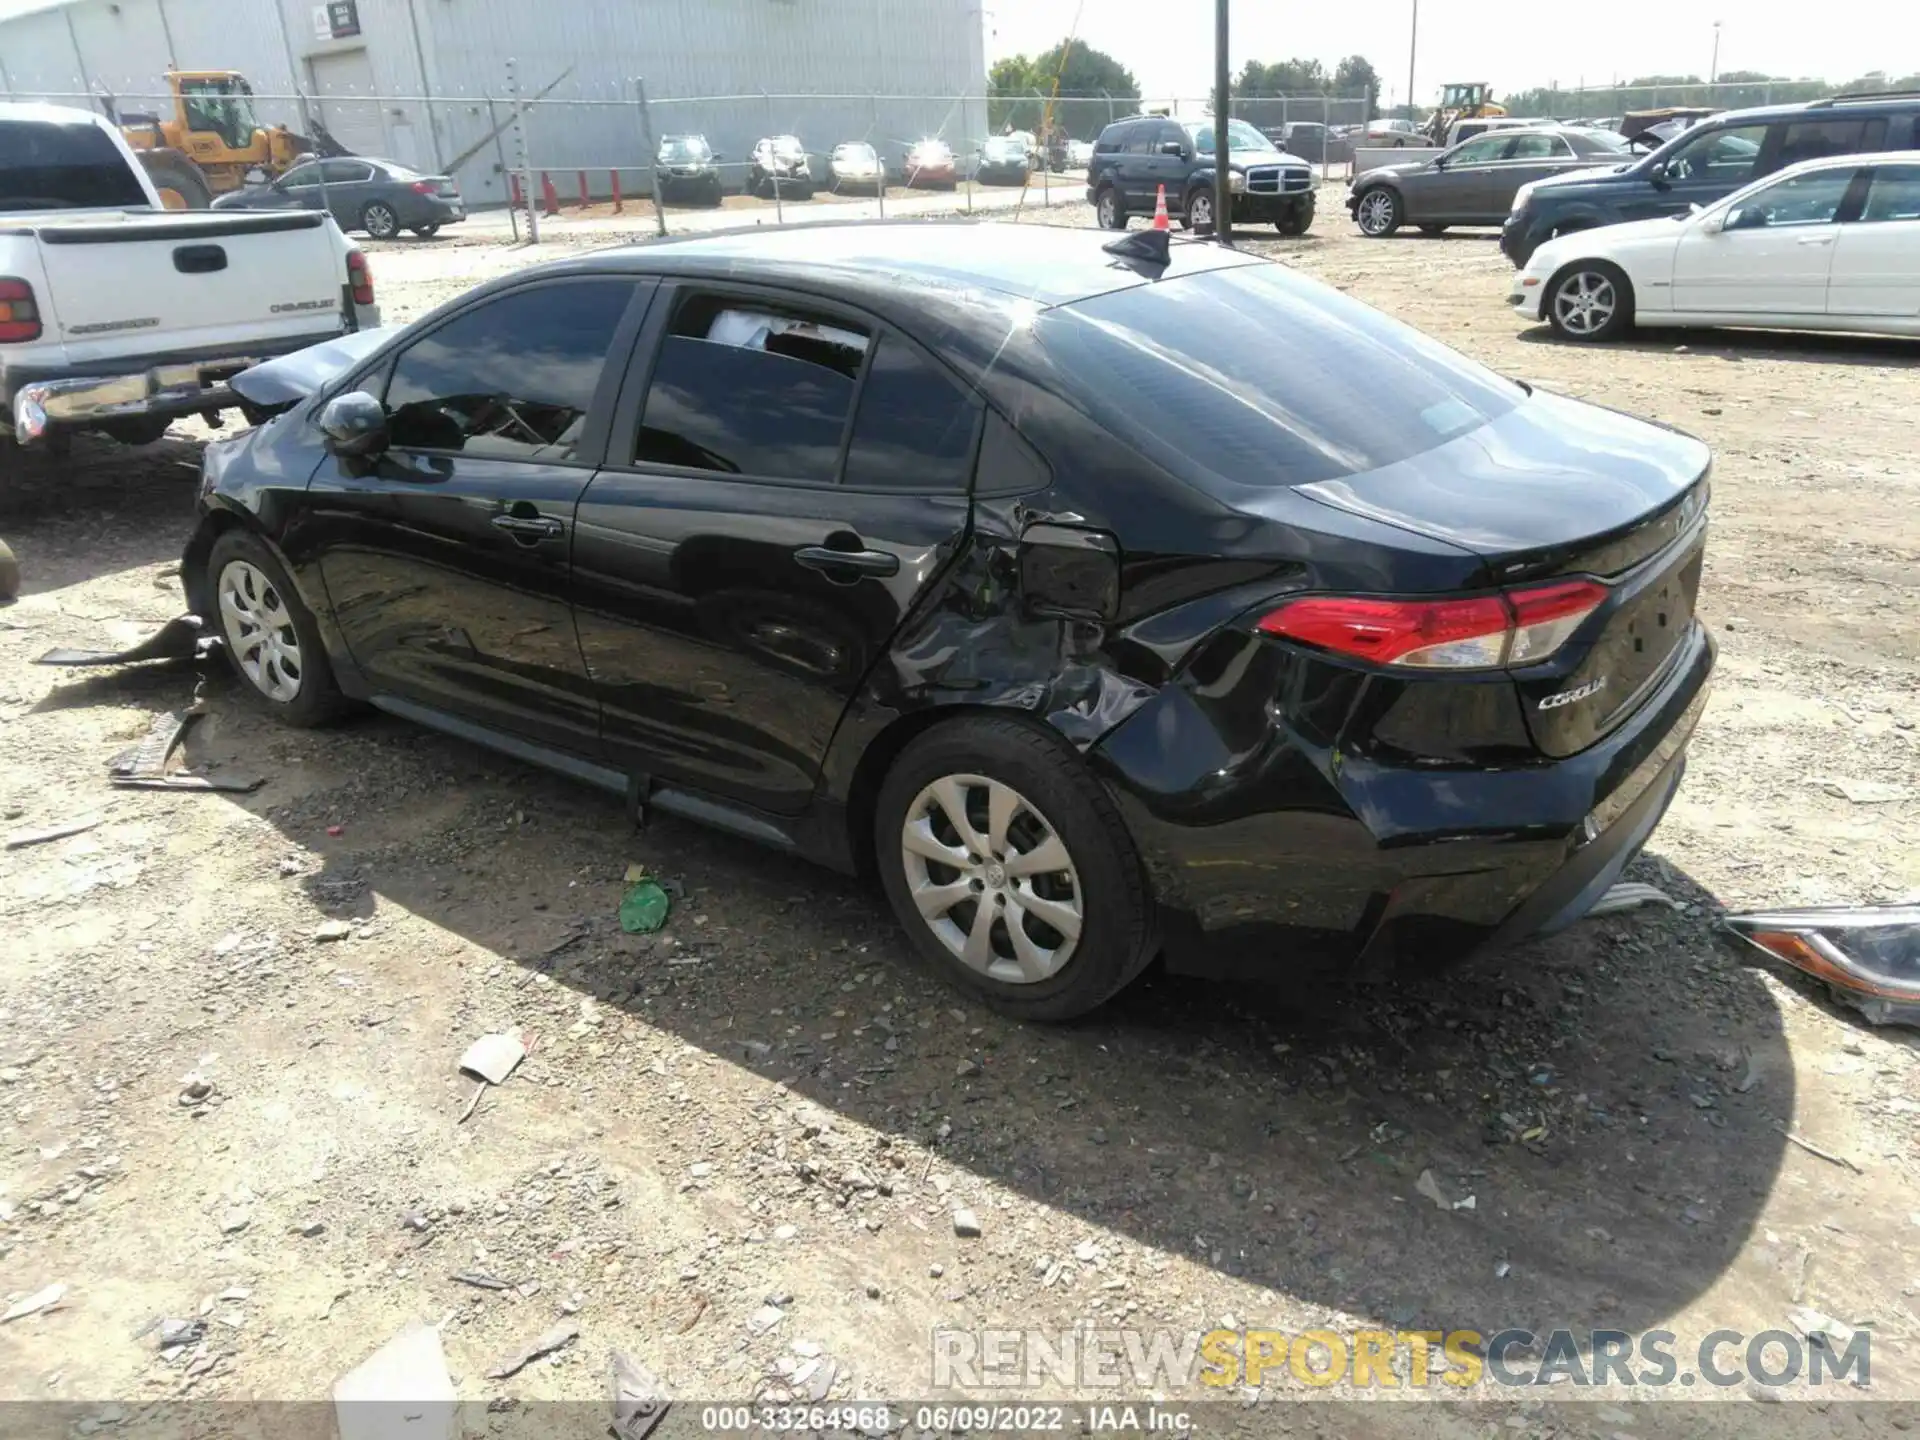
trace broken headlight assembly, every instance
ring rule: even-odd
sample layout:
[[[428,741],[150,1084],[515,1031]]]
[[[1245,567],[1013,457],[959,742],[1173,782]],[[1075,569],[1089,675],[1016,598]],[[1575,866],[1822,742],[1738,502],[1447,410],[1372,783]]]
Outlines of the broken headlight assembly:
[[[1835,998],[1860,1010],[1872,1023],[1920,1024],[1920,903],[1883,906],[1813,908],[1733,914],[1726,917],[1727,929],[1767,954],[1828,985]]]

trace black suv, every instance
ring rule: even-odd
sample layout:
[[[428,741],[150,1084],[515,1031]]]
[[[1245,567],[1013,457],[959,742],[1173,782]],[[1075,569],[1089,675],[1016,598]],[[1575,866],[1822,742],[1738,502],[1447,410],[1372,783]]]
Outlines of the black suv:
[[[1170,213],[1193,229],[1210,229],[1214,223],[1214,133],[1212,119],[1183,122],[1160,116],[1144,116],[1112,123],[1098,137],[1088,169],[1087,196],[1104,228],[1125,229],[1131,214],[1152,215],[1160,188],[1164,185]],[[1235,221],[1271,221],[1282,234],[1304,235],[1313,221],[1315,180],[1309,162],[1282,150],[1247,121],[1231,120],[1229,161]]]
[[[1525,267],[1536,247],[1553,236],[1592,227],[1688,212],[1693,205],[1705,206],[1786,165],[1826,156],[1920,148],[1920,91],[1848,95],[1806,103],[1723,112],[1679,134],[1639,162],[1535,182],[1520,188],[1503,228],[1501,248],[1516,267]]]

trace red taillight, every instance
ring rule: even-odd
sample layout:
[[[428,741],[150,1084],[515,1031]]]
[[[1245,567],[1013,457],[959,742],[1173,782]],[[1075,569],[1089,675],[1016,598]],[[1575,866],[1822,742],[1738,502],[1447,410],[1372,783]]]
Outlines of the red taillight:
[[[1583,579],[1496,595],[1433,600],[1412,600],[1314,596],[1291,601],[1258,621],[1260,631],[1377,664],[1416,668],[1479,669],[1538,662],[1554,652],[1607,597],[1606,587]]]
[[[412,183],[411,188],[414,193],[425,195],[433,195],[438,193],[438,184],[432,181],[423,180]]]
[[[374,303],[374,286],[369,264],[363,252],[356,250],[348,251],[347,258],[348,277],[353,301],[359,305],[370,305]]]
[[[33,290],[29,282],[16,278],[0,278],[0,343],[21,343],[39,339],[43,331]]]

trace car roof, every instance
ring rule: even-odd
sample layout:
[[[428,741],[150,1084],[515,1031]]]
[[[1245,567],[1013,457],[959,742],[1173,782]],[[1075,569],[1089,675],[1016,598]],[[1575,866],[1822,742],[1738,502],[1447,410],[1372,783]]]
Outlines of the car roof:
[[[1860,111],[1879,112],[1891,109],[1920,110],[1920,92],[1902,91],[1879,95],[1865,94],[1719,111],[1703,118],[1699,124],[1739,123],[1795,117],[1808,113],[1843,115]]]
[[[953,300],[972,296],[998,310],[1011,298],[1043,309],[1150,282],[1139,270],[1102,249],[1112,237],[1094,229],[1026,224],[908,221],[819,223],[782,228],[758,227],[655,241],[602,252],[578,263],[587,268],[635,268],[663,275],[794,283],[868,302],[913,290],[936,291]],[[1267,261],[1210,243],[1176,241],[1170,247],[1170,263],[1154,280]]]
[[[1896,164],[1920,166],[1920,150],[1910,149],[1899,151],[1859,152],[1819,157],[1791,164],[1760,179],[1776,180],[1782,177],[1830,169],[1857,169],[1864,165],[1883,165]]]
[[[10,102],[0,102],[0,120],[23,122],[72,125],[87,124],[96,128],[112,128],[103,116],[93,111],[79,107],[58,105],[40,102]]]

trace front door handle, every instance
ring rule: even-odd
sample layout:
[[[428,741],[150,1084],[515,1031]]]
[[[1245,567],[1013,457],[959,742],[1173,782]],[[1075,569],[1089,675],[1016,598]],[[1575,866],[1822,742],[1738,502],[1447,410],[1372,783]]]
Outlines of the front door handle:
[[[491,522],[493,526],[516,536],[535,539],[557,537],[563,533],[565,523],[551,516],[502,513],[492,517]]]
[[[794,558],[801,566],[825,572],[853,570],[862,574],[883,577],[896,576],[901,565],[895,554],[867,549],[850,551],[821,546],[807,546],[794,550]]]
[[[1827,236],[1823,237],[1803,237],[1796,242],[1802,246],[1824,246],[1832,243],[1833,237]]]

